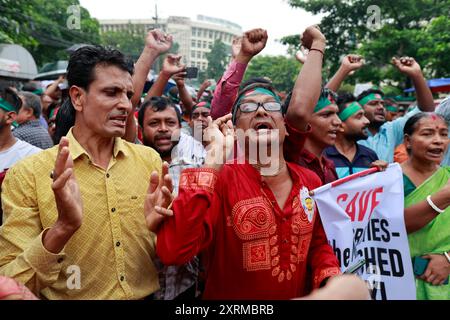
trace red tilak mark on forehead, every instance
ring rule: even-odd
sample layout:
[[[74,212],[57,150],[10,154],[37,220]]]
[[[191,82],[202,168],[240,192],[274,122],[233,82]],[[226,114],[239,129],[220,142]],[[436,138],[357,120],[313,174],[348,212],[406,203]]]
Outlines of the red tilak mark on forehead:
[[[434,114],[432,114],[431,117],[433,121],[437,120],[439,118]]]

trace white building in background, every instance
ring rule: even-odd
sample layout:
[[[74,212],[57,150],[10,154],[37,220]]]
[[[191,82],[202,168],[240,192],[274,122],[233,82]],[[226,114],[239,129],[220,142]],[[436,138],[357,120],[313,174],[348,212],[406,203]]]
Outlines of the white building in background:
[[[189,66],[197,67],[201,70],[206,70],[208,63],[206,56],[210,49],[215,39],[219,39],[228,46],[231,46],[234,37],[242,35],[242,28],[235,23],[221,19],[201,15],[197,15],[197,20],[192,20],[186,17],[181,17],[171,16],[166,19],[159,20],[157,26],[154,20],[150,19],[146,20],[129,19],[117,20],[99,20],[101,32],[127,30],[132,30],[139,33],[145,34],[147,30],[157,27],[173,35],[174,41],[179,44],[179,52],[183,57],[184,62]]]

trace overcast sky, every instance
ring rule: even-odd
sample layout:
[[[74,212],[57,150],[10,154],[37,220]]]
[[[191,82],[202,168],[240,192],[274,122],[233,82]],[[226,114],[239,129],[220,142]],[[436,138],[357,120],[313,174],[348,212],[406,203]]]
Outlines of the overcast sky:
[[[286,0],[168,0],[80,0],[81,5],[89,11],[92,16],[98,19],[149,19],[155,15],[155,2],[158,6],[158,14],[162,19],[171,16],[184,16],[193,19],[199,14],[225,19],[239,24],[244,31],[259,27],[266,29],[269,35],[269,42],[262,54],[271,55],[286,54],[286,47],[275,41],[285,36],[300,33],[308,26],[320,22],[320,17],[311,14],[301,9],[295,9],[289,6]]]

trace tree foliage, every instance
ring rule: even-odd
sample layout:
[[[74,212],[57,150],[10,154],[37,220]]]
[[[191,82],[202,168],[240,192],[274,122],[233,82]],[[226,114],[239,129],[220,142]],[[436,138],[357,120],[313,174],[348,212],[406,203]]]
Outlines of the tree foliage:
[[[33,56],[38,66],[50,62],[60,59],[68,59],[68,53],[64,50],[72,45],[79,43],[94,44],[100,42],[99,27],[99,22],[95,19],[90,17],[89,13],[85,8],[81,7],[78,0],[59,0],[55,1],[41,0],[0,0],[0,43],[14,43],[24,46]],[[73,15],[73,11],[68,8],[74,5],[79,6],[80,18],[79,29],[69,28],[68,23]]]
[[[220,39],[216,39],[213,44],[210,52],[205,55],[208,61],[208,66],[206,72],[206,78],[210,79],[214,79],[218,80],[222,75],[227,65],[228,61],[228,52],[227,47]]]
[[[288,92],[292,89],[298,74],[301,67],[300,63],[294,58],[289,58],[282,56],[257,56],[252,59],[250,65],[249,65],[245,74],[245,80],[255,77],[269,77],[275,88],[280,91]]]
[[[378,84],[386,79],[393,83],[401,83],[406,87],[405,78],[390,65],[391,57],[405,55],[414,57],[421,65],[427,77],[441,77],[450,75],[450,19],[448,14],[450,10],[450,0],[351,0],[347,1],[333,0],[288,0],[291,6],[302,8],[314,14],[324,14],[320,27],[327,38],[328,44],[326,58],[332,74],[338,68],[341,58],[347,53],[361,53],[366,59],[367,65],[355,74],[353,80],[366,81],[372,81]],[[295,35],[283,38],[282,42],[297,47],[299,43],[299,36]],[[379,27],[373,27],[375,11],[371,11],[375,4],[379,9]]]

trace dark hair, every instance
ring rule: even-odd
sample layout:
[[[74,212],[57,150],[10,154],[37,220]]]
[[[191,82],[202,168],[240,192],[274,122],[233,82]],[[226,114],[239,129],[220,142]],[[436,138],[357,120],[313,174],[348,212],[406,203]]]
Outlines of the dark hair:
[[[100,46],[93,46],[89,45],[80,48],[72,53],[69,60],[66,77],[67,79],[69,88],[73,85],[80,87],[88,91],[90,85],[94,80],[95,72],[95,68],[97,65],[108,66],[115,66],[133,75],[133,71],[134,71],[132,62],[127,60],[123,54],[119,51],[114,49],[110,49]],[[70,97],[64,102],[67,103],[66,108],[71,108],[74,116],[76,113],[71,101]],[[73,125],[75,122],[75,116],[73,119]],[[58,116],[61,112],[61,109],[58,113]]]
[[[359,101],[370,94],[380,94],[383,98],[384,94],[381,90],[377,89],[371,89],[373,88],[366,90],[359,94],[356,98],[357,101]]]
[[[20,95],[24,97],[25,103],[22,107],[26,107],[27,108],[32,109],[34,117],[37,119],[40,117],[41,113],[41,108],[40,97],[30,92],[22,91],[21,90]]]
[[[343,111],[346,107],[347,104],[352,102],[356,101],[356,99],[353,94],[349,93],[345,93],[338,96],[336,102],[338,106],[339,110],[339,113]]]
[[[55,118],[55,131],[53,139],[55,144],[59,144],[60,139],[64,136],[66,136],[69,130],[75,123],[75,115],[76,113],[69,98],[64,101],[59,110]]]
[[[263,77],[253,77],[248,80],[241,85],[240,88],[242,90],[248,86],[252,84],[257,83],[267,84],[271,86],[272,86],[272,82],[267,78]]]
[[[396,106],[398,106],[398,103],[394,100],[389,98],[385,98],[384,100],[387,105]]]
[[[0,81],[0,97],[7,101],[10,104],[14,107],[16,111],[15,110],[16,114],[20,109],[22,105],[22,101],[13,89],[11,89],[9,83],[5,81]]]
[[[429,116],[434,115],[442,119],[447,125],[447,123],[444,118],[440,115],[434,113],[428,112],[420,112],[410,117],[406,122],[404,126],[403,133],[406,134],[410,136],[416,131],[418,124],[421,119],[431,117]]]
[[[101,46],[84,46],[72,53],[70,57],[67,69],[67,78],[69,89],[73,84],[86,90],[88,90],[90,85],[94,80],[95,73],[94,70],[97,65],[111,66],[115,66],[133,75],[133,66],[120,51],[112,49],[107,49]]]
[[[150,106],[152,108],[154,112],[158,112],[163,111],[169,107],[171,107],[175,110],[179,124],[180,126],[181,124],[182,119],[181,118],[181,114],[178,108],[174,106],[172,102],[167,98],[163,97],[155,96],[144,102],[140,108],[138,114],[138,122],[141,127],[143,127],[144,118],[146,109]]]

